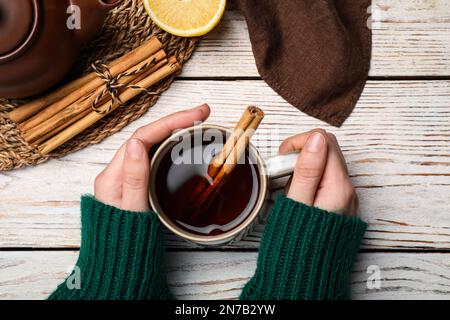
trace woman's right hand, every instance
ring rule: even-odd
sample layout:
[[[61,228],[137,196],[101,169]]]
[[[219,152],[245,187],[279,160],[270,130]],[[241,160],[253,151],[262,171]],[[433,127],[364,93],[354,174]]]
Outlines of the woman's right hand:
[[[123,144],[114,157],[109,165],[96,177],[94,189],[95,189],[95,196],[99,201],[123,210],[144,212],[149,210],[148,193],[148,187],[150,171],[150,160],[148,154],[151,147],[156,144],[161,142],[170,136],[174,130],[190,127],[197,122],[206,120],[210,113],[210,107],[205,104],[199,107],[178,112],[165,117],[138,129],[131,137],[128,141]]]
[[[350,216],[356,216],[358,209],[358,198],[353,185],[349,177],[345,160],[337,140],[335,136],[321,129],[317,129],[309,132],[297,135],[286,139],[281,145],[279,150],[280,154],[284,154],[297,151],[301,151],[296,166],[290,187],[287,196],[292,199],[303,203],[307,205],[317,207],[324,210]]]

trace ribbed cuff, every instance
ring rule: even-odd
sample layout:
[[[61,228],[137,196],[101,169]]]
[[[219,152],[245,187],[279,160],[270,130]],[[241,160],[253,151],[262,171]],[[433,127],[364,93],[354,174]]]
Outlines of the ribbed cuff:
[[[308,206],[290,199],[281,195],[276,202],[263,235],[259,251],[256,273],[243,289],[240,299],[293,299],[297,300],[310,299],[344,299],[349,298],[349,278],[353,262],[363,236],[367,227],[366,223],[355,217],[347,217]]]
[[[111,206],[103,204],[91,196],[83,196],[81,202],[82,241],[78,260],[71,276],[59,286],[48,299],[166,299],[171,297],[167,284],[163,264],[163,257],[164,251],[162,230],[156,214],[152,212],[143,213],[123,211]],[[80,279],[76,278],[78,273]]]

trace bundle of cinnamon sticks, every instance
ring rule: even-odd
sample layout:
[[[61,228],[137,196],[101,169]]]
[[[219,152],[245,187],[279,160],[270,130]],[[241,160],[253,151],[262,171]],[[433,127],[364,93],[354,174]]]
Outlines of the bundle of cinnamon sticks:
[[[207,209],[209,205],[213,200],[219,189],[223,186],[245,152],[252,137],[262,121],[264,117],[264,112],[258,107],[252,106],[247,108],[233,130],[233,132],[227,140],[222,150],[215,155],[208,167],[208,174],[213,183],[199,183],[193,192],[192,203],[198,213]]]
[[[23,138],[29,143],[36,146],[43,155],[48,154],[94,124],[105,116],[162,80],[173,74],[181,68],[175,57],[167,57],[159,40],[155,36],[142,45],[125,55],[115,60],[103,68],[109,77],[99,77],[98,72],[93,72],[71,82],[46,96],[20,106],[8,114],[10,119],[16,123],[23,134]],[[110,95],[111,89],[115,93]]]

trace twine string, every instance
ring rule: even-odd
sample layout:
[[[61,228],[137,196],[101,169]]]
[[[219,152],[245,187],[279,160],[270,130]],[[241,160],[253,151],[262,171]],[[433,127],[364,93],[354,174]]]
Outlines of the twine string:
[[[121,88],[133,89],[149,95],[153,95],[158,94],[145,88],[132,83],[126,84],[119,81],[124,77],[135,76],[140,74],[156,64],[156,57],[144,64],[137,69],[123,72],[114,77],[106,64],[99,59],[90,65],[98,77],[105,83],[105,87],[95,98],[92,102],[92,109],[99,114],[106,114],[110,112],[113,105],[125,106],[125,104],[119,97]],[[108,104],[108,108],[100,108],[99,103],[106,94],[110,95],[112,102]],[[94,93],[90,93],[86,98],[90,97]]]

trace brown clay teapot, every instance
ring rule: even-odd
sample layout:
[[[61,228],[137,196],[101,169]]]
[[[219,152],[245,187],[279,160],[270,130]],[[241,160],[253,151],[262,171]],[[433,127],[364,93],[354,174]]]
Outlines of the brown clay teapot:
[[[86,43],[101,27],[108,11],[117,5],[121,0],[0,0],[0,98],[21,98],[31,96],[45,91],[60,81],[72,66],[82,44]]]

